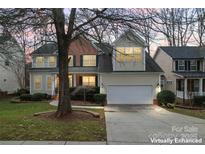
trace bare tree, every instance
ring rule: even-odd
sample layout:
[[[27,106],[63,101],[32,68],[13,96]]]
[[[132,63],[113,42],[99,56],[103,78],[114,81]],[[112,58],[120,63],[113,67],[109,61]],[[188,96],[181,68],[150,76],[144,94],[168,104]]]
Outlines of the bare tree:
[[[205,44],[204,40],[205,38],[205,9],[203,8],[197,8],[196,11],[196,28],[195,33],[196,31],[196,36],[194,35],[195,40],[198,42],[199,46],[204,46]]]
[[[152,19],[153,25],[152,29],[157,32],[163,34],[166,38],[170,46],[186,46],[193,34],[194,28],[195,18],[195,9],[188,9],[174,8],[168,9],[170,8],[165,8],[161,9],[152,9],[149,13],[154,15]]]

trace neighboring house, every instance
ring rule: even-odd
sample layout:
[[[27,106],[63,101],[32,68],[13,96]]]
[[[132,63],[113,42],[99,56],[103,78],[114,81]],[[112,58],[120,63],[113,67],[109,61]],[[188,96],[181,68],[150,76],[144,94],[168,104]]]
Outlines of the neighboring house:
[[[97,61],[97,51],[95,47],[88,41],[82,38],[76,40],[71,44],[68,58],[71,58],[69,65],[69,76],[68,74],[70,87],[87,86],[99,86],[98,82]],[[57,45],[55,44],[46,44],[36,50],[31,54],[32,58],[32,67],[30,70],[30,93],[45,92],[53,95],[55,92],[55,88],[58,87],[59,78],[58,77],[58,62]]]
[[[174,92],[178,98],[180,98],[184,100],[193,98],[193,96],[198,95],[204,95],[205,93],[205,48],[203,47],[158,47],[158,48],[154,56],[154,59],[160,66],[164,71],[164,76],[162,76],[162,83],[163,89],[170,90]]]
[[[92,44],[84,39],[74,41],[70,48],[71,51],[69,57],[71,57],[71,62],[69,68],[69,80],[70,86],[76,87],[77,86],[100,86],[100,93],[104,93],[107,94],[107,100],[108,104],[152,104],[159,90],[159,76],[163,73],[162,69],[158,66],[146,51],[146,45],[142,39],[132,31],[128,31],[122,35],[111,45],[105,43],[99,44]],[[50,94],[53,94],[58,82],[57,49],[55,45],[51,44],[46,44],[32,53],[32,57],[33,63],[30,72],[30,93],[41,92],[46,92]],[[85,45],[81,43],[85,41]]]
[[[24,79],[24,57],[22,49],[20,47],[16,41],[10,34],[4,32],[0,34],[0,91],[7,91],[9,94],[14,92],[18,89],[23,87]]]

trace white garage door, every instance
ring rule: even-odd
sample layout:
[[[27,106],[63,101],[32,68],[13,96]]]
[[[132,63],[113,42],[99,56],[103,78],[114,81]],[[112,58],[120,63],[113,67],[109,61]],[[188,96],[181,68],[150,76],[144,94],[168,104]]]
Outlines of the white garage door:
[[[110,104],[152,104],[153,98],[153,93],[152,86],[108,86],[107,89],[107,103]]]

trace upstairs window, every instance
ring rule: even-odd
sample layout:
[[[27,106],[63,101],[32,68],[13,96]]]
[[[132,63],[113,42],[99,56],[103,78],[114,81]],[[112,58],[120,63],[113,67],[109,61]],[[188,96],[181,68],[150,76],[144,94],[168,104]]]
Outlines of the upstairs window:
[[[190,63],[190,70],[193,71],[197,71],[197,61],[195,60],[191,60]]]
[[[44,57],[36,57],[36,67],[43,67],[44,65],[44,60],[45,62]]]
[[[69,59],[70,58],[69,66],[72,66],[70,67],[74,66],[73,55],[69,55],[68,58]]]
[[[194,60],[177,60],[175,61],[175,65],[176,71],[200,71],[200,64],[201,64],[200,60],[192,59]]]
[[[119,62],[142,62],[142,48],[140,47],[119,47],[117,48],[116,49],[116,60]]]
[[[185,61],[183,60],[178,60],[178,71],[185,71]]]
[[[83,66],[96,66],[96,55],[83,55]]]
[[[56,57],[54,56],[50,56],[49,58],[48,56],[48,61],[49,67],[56,67]]]

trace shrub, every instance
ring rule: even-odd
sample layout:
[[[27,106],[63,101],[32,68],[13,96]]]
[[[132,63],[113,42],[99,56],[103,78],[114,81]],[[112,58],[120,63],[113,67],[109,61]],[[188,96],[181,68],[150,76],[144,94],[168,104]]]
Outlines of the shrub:
[[[20,96],[23,94],[29,94],[29,90],[25,89],[21,88],[23,89],[18,89],[16,93],[19,97]]]
[[[31,95],[31,101],[41,101],[42,99],[42,95],[40,93],[40,96],[37,92],[36,94]]]
[[[175,102],[175,98],[176,98],[174,93],[173,92],[168,90],[166,90],[159,92],[157,95],[157,99],[160,105],[166,105],[166,107],[168,103],[173,104]]]
[[[75,95],[71,95],[71,100],[84,100],[84,96],[82,95],[77,94]]]
[[[71,100],[75,100],[84,101],[84,95],[82,94],[77,94],[75,95],[71,95]],[[87,102],[88,101],[94,101],[93,95],[94,96],[93,94],[86,94],[85,98]]]
[[[71,100],[77,100],[84,101],[84,93],[85,95],[86,101],[95,101],[94,99],[94,95],[98,93],[99,93],[100,89],[99,91],[99,87],[93,87],[91,88],[87,88],[83,89],[83,88],[79,90],[79,91],[74,94],[76,95],[71,95]],[[71,88],[70,91],[72,94]]]
[[[42,101],[43,99],[47,100],[48,94],[44,93],[36,93],[32,95],[35,97],[37,97],[41,99]]]
[[[75,89],[75,87],[70,87],[69,90],[71,94]]]
[[[106,94],[95,94],[94,97],[94,99],[96,103],[104,105],[106,101]]]
[[[23,94],[19,97],[21,101],[31,101],[31,99],[32,95],[28,94]]]
[[[194,101],[193,105],[196,106],[204,106],[205,102],[205,96],[194,96],[193,101],[194,99],[193,103]]]
[[[52,95],[47,95],[47,100],[51,100],[52,99]]]

